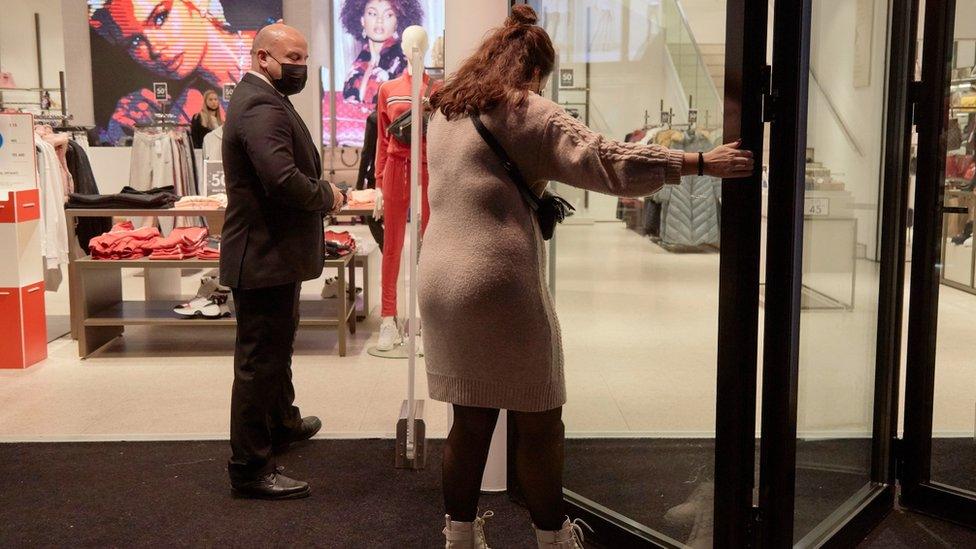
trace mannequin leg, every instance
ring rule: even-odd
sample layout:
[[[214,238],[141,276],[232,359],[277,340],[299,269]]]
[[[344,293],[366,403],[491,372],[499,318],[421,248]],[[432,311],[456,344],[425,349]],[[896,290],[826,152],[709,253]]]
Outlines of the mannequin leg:
[[[382,268],[382,302],[381,317],[395,317],[397,313],[397,286],[402,252],[406,231],[407,214],[409,206],[409,172],[406,162],[394,157],[389,159],[383,178],[384,222],[384,238]]]

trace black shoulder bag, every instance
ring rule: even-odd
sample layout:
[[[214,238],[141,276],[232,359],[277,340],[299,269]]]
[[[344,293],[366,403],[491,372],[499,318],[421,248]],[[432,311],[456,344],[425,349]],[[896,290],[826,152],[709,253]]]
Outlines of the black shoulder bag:
[[[412,108],[403,113],[391,122],[388,128],[389,134],[406,146],[411,144]],[[423,120],[421,129],[422,135],[426,135],[428,123],[431,115],[429,104],[429,100],[433,85],[431,82],[426,88],[422,99],[423,103],[421,107],[422,118]]]
[[[535,214],[544,240],[549,240],[553,237],[556,226],[570,216],[575,208],[565,200],[557,195],[548,192],[541,198],[536,195],[527,184],[516,164],[512,161],[503,148],[484,124],[478,114],[471,114],[470,117],[479,134],[499,159],[509,178],[513,181],[530,208]]]

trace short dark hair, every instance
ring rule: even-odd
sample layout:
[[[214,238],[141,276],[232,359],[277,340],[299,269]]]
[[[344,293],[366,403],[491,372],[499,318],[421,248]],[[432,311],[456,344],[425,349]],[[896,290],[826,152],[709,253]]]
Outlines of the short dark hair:
[[[397,30],[401,35],[403,30],[412,25],[423,25],[424,11],[419,0],[384,0],[390,3],[397,15]],[[371,0],[346,0],[341,8],[340,19],[346,32],[360,40],[363,27],[361,20],[364,14],[366,6]]]

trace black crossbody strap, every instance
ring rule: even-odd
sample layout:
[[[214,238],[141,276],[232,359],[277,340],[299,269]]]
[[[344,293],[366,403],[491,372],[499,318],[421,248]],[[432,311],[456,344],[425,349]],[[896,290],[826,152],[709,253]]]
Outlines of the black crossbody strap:
[[[486,143],[492,150],[498,158],[509,177],[516,185],[519,190],[528,203],[531,209],[535,211],[539,209],[539,199],[531,190],[528,186],[517,165],[512,161],[498,141],[485,125],[478,114],[471,114],[470,117],[479,134]]]

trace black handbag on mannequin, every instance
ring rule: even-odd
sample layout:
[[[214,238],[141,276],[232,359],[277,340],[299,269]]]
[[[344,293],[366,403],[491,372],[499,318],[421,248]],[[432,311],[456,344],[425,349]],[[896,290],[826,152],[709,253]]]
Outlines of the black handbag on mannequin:
[[[411,145],[412,113],[412,107],[391,122],[388,128],[389,134],[403,144],[406,145]],[[426,135],[428,125],[431,114],[429,103],[430,94],[433,86],[431,82],[426,88],[423,97],[422,112],[423,124],[421,130],[423,135]]]
[[[515,183],[526,202],[536,215],[544,241],[553,238],[556,226],[572,214],[575,208],[560,196],[547,191],[542,198],[537,197],[529,187],[517,166],[510,158],[499,143],[485,125],[478,114],[471,114],[470,117],[478,132],[499,159],[510,179]]]

